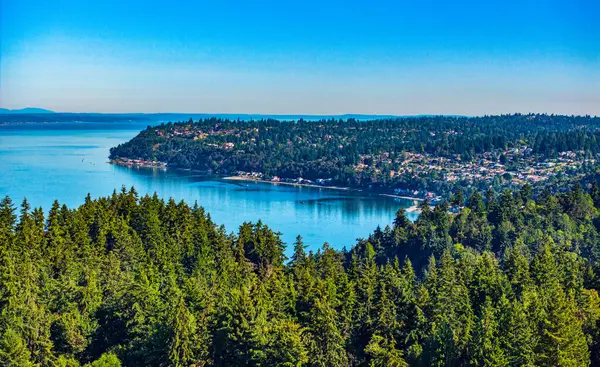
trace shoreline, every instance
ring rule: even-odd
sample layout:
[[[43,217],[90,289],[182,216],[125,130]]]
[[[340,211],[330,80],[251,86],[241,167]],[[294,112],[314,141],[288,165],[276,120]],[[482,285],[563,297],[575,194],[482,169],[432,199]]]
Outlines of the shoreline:
[[[268,180],[260,179],[255,179],[242,176],[227,176],[222,178],[223,180],[242,181],[252,182],[265,183],[276,185],[281,184],[286,185],[303,187],[320,188],[365,193],[362,189],[355,189],[347,187],[335,186],[331,186],[312,184],[308,184],[289,182],[276,182]],[[401,199],[410,201],[421,202],[425,199],[390,194],[380,193],[375,193],[375,195]],[[419,212],[418,205],[414,205],[408,208],[407,207],[407,212]]]
[[[360,193],[387,197],[411,201],[415,202],[415,204],[405,209],[407,213],[421,213],[416,202],[421,202],[426,199],[391,194],[383,193],[365,193],[364,190],[354,188],[338,186],[331,186],[292,182],[285,182],[251,178],[244,176],[233,176],[215,175],[223,180],[236,181],[241,181],[263,183],[275,185],[279,185],[279,184],[291,186],[316,188],[337,190]],[[125,167],[135,167],[151,169],[159,169],[166,170],[167,168],[165,163],[158,164],[154,163],[150,164],[146,162],[130,162],[118,160],[111,160],[107,163]],[[177,170],[194,171],[190,169],[182,169],[178,168]]]
[[[360,192],[363,190],[353,189],[348,187],[334,186],[329,186],[313,184],[307,184],[291,182],[278,182],[267,180],[261,179],[257,179],[249,178],[241,176],[227,176],[222,178],[223,180],[242,181],[263,183],[267,183],[275,185],[281,184],[285,185],[294,186],[304,187],[321,188],[338,190],[349,191],[353,191]]]
[[[407,196],[403,196],[390,194],[381,193],[378,195],[385,196],[395,198],[399,198],[401,199],[417,201],[421,202],[425,200],[426,199],[411,197]]]

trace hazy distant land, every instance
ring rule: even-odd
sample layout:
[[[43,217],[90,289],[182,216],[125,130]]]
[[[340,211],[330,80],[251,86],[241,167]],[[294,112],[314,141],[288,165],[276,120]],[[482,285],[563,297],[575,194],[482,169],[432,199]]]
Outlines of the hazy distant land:
[[[218,113],[102,113],[56,112],[39,108],[27,108],[16,110],[11,110],[0,108],[0,124],[5,123],[36,123],[59,122],[97,122],[130,121],[172,122],[213,118],[248,121],[249,120],[273,119],[283,121],[300,120],[345,119],[368,120],[393,118],[424,117],[437,116],[428,114],[412,116],[402,115],[347,114],[333,115],[289,114],[284,115],[270,114]],[[450,117],[466,117],[455,115],[444,115]]]

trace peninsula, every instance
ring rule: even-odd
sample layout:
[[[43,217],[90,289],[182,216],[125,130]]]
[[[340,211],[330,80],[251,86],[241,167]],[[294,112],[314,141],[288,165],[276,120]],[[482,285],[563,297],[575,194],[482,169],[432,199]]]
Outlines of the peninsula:
[[[111,149],[110,159],[119,164],[199,170],[226,177],[327,187],[355,189],[368,192],[437,201],[450,198],[458,189],[467,194],[477,191],[515,189],[527,184],[539,191],[545,188],[560,190],[595,173],[600,146],[598,142],[600,118],[587,116],[527,115],[516,114],[468,118],[464,117],[431,116],[410,118],[393,118],[363,121],[348,119],[281,121],[272,119],[244,121],[215,118],[193,121],[163,124],[146,129],[130,141]]]

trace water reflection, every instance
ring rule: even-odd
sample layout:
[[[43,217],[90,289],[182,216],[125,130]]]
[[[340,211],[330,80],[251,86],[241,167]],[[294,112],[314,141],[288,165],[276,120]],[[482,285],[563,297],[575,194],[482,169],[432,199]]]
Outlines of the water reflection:
[[[136,129],[106,130],[103,125],[96,128],[87,124],[84,129],[39,129],[23,128],[0,129],[0,195],[10,195],[18,203],[25,195],[34,206],[42,206],[47,209],[55,198],[71,207],[81,204],[88,192],[94,197],[108,195],[124,186],[129,187],[134,186],[141,195],[155,193],[164,198],[171,197],[191,203],[196,201],[208,211],[215,222],[225,225],[228,231],[237,231],[237,227],[245,221],[256,221],[260,219],[275,230],[280,231],[285,242],[292,244],[297,234],[302,235],[310,248],[315,249],[326,241],[335,247],[351,246],[358,237],[366,237],[378,225],[383,227],[391,223],[397,208],[411,206],[413,201],[401,200],[379,196],[364,196],[351,191],[225,180],[188,171],[122,167],[107,164],[108,149],[138,134]]]

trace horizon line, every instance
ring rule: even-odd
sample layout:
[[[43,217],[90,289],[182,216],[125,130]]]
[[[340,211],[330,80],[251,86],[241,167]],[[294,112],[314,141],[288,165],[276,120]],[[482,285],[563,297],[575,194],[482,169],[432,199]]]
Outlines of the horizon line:
[[[113,115],[194,115],[217,116],[246,116],[285,117],[289,116],[300,117],[334,117],[357,116],[388,117],[441,117],[474,118],[478,117],[493,116],[528,115],[565,116],[582,117],[591,117],[598,118],[600,115],[586,113],[576,114],[566,114],[542,112],[512,112],[471,115],[457,114],[434,114],[430,113],[410,114],[368,113],[341,113],[337,114],[299,113],[263,113],[231,112],[133,112],[104,112],[60,111],[56,111],[43,108],[33,107],[26,107],[18,109],[12,109],[0,107],[0,111],[5,109],[8,113],[0,113],[0,114],[80,114]],[[44,112],[30,112],[21,110],[34,109],[44,110]]]

